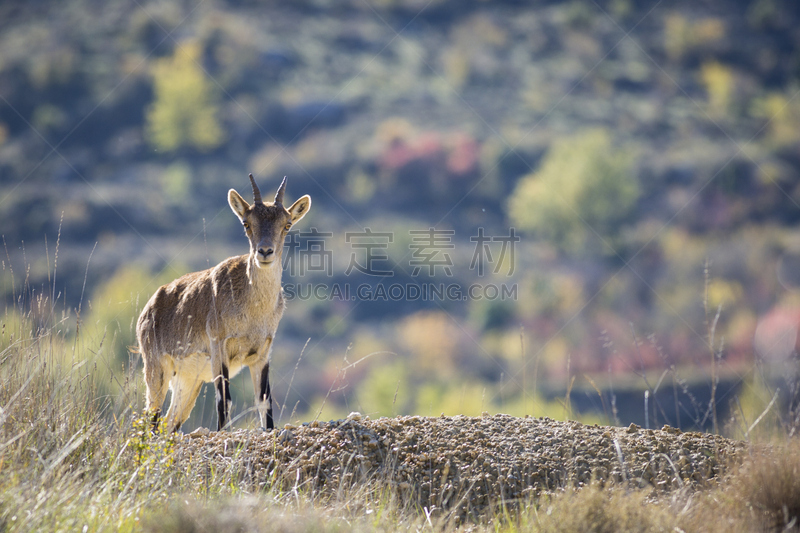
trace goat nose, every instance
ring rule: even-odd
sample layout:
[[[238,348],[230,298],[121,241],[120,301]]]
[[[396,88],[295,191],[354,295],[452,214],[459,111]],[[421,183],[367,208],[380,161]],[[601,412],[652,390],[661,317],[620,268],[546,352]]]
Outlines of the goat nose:
[[[261,256],[265,258],[269,257],[270,256],[274,253],[274,251],[272,247],[265,248],[261,247],[258,251]]]

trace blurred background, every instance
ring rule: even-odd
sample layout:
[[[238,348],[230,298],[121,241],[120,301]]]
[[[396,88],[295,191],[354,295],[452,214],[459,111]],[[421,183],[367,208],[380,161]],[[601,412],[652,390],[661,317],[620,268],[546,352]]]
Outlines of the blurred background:
[[[355,409],[370,416],[508,413],[608,423],[707,429],[741,437],[764,427],[792,432],[798,423],[797,331],[800,313],[800,5],[792,0],[620,0],[522,1],[434,0],[160,1],[7,0],[0,4],[0,218],[4,344],[12,343],[10,321],[53,321],[73,340],[72,364],[93,364],[109,395],[142,409],[141,363],[132,348],[137,315],[159,285],[247,250],[247,241],[225,198],[229,187],[252,199],[247,173],[254,173],[267,199],[288,175],[287,201],[311,194],[313,208],[286,242],[284,283],[292,292],[273,353],[272,378],[279,423],[338,418]],[[214,425],[213,392],[204,391],[186,428]],[[233,379],[237,412],[253,405],[247,372]],[[409,287],[457,287],[460,293],[415,298]],[[257,417],[246,411],[237,424],[251,426]]]

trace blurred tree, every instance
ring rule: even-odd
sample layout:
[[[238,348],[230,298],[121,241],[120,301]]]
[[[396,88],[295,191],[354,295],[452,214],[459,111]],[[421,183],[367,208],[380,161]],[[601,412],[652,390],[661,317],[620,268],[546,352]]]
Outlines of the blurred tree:
[[[664,48],[670,58],[675,61],[679,61],[692,52],[706,52],[709,46],[724,39],[726,34],[725,22],[717,18],[707,18],[695,21],[689,20],[681,13],[673,13],[664,18]]]
[[[717,117],[723,117],[727,115],[732,101],[735,80],[731,69],[715,61],[702,64],[700,75],[708,96],[709,111],[712,116]]]
[[[494,391],[490,390],[487,398],[487,388],[485,384],[470,382],[461,383],[454,380],[449,380],[445,382],[433,382],[422,385],[417,393],[416,404],[414,412],[431,416],[435,416],[443,413],[447,416],[463,415],[468,416],[480,416],[483,411],[495,410],[495,406],[489,403]]]
[[[407,406],[412,399],[409,387],[409,372],[407,363],[399,360],[389,364],[374,365],[370,370],[369,375],[358,385],[357,396],[360,409],[366,414],[373,416],[394,416],[408,412]]]
[[[401,343],[410,352],[414,371],[419,375],[429,377],[449,378],[456,373],[456,360],[459,331],[452,318],[443,312],[435,311],[421,311],[406,318],[400,325],[398,329]]]
[[[768,140],[777,147],[795,144],[800,138],[800,130],[798,126],[800,122],[800,106],[795,100],[782,93],[772,93],[756,99],[752,103],[750,111],[752,115],[765,120],[768,133]]]
[[[175,278],[182,271],[178,268],[170,268],[155,276],[143,268],[135,266],[123,266],[116,271],[114,275],[95,289],[90,302],[90,313],[85,323],[89,326],[86,330],[90,341],[95,341],[113,355],[113,359],[106,359],[107,364],[112,367],[129,361],[129,347],[136,345],[136,324],[140,311],[153,292],[161,285]]]
[[[147,128],[148,140],[154,147],[168,152],[186,146],[202,150],[212,149],[222,144],[224,132],[217,118],[218,111],[217,96],[213,86],[207,78],[199,62],[201,50],[197,43],[188,43],[178,47],[172,57],[157,60],[153,67],[155,100],[147,112]]]
[[[176,205],[185,202],[187,191],[191,191],[191,183],[192,171],[188,164],[184,162],[176,162],[165,168],[160,180],[163,194],[168,201]]]
[[[633,171],[633,159],[631,153],[613,147],[609,134],[604,129],[592,129],[555,141],[538,171],[521,178],[509,201],[509,212],[512,223],[521,229],[536,232],[564,251],[577,252],[596,237],[605,241],[615,238],[615,231],[634,206],[640,194],[638,181]]]

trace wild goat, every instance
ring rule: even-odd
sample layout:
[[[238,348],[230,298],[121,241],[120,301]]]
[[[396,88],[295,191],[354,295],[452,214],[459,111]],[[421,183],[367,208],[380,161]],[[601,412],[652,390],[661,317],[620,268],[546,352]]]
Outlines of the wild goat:
[[[137,336],[144,363],[147,411],[153,414],[153,426],[157,427],[160,411],[168,389],[172,391],[171,403],[166,416],[167,430],[176,432],[189,416],[204,382],[214,382],[219,431],[228,423],[231,400],[229,380],[245,366],[249,367],[255,393],[255,402],[263,429],[273,429],[272,398],[269,382],[270,351],[285,305],[281,284],[283,243],[288,230],[307,213],[312,202],[309,196],[303,196],[286,209],[283,204],[286,178],[282,182],[272,203],[263,203],[258,186],[250,173],[254,202],[251,206],[232,188],[228,193],[228,204],[241,221],[250,244],[249,254],[229,258],[210,269],[185,275],[157,290],[143,309],[137,324]]]

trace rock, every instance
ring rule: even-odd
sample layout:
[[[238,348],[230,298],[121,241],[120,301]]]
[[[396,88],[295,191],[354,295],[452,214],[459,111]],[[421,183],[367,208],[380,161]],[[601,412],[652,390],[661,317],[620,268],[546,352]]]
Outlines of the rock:
[[[211,431],[207,428],[203,427],[199,427],[187,435],[188,437],[193,439],[203,437],[207,437]]]

